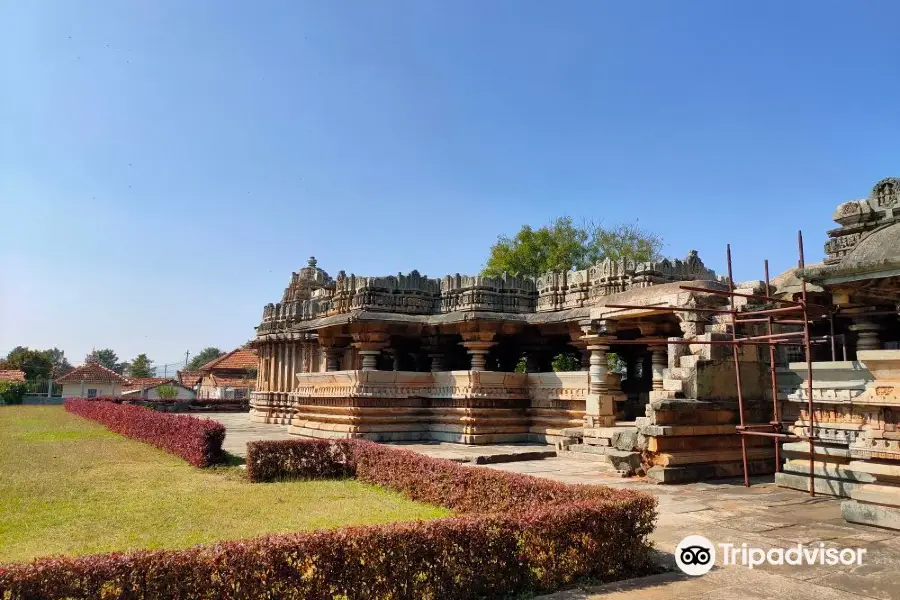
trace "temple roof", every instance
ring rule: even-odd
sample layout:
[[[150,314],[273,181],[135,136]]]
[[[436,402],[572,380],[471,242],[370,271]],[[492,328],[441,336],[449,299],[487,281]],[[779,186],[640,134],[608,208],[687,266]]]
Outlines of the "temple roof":
[[[865,279],[900,276],[900,220],[874,230],[863,236],[849,252],[836,264],[811,266],[801,272],[804,279],[825,284],[847,282]]]

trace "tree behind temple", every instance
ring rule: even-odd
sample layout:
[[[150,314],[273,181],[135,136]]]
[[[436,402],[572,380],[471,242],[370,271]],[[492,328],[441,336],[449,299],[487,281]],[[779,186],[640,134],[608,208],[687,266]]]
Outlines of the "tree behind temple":
[[[202,350],[192,358],[186,367],[186,370],[191,371],[197,370],[205,364],[225,354],[219,348],[213,347],[207,347]]]
[[[561,217],[554,220],[548,225],[535,230],[525,224],[514,237],[500,236],[496,244],[491,247],[490,255],[481,274],[489,276],[499,276],[504,272],[514,275],[536,277],[548,271],[560,271],[572,269],[585,269],[590,265],[606,258],[615,259],[626,258],[638,261],[658,260],[663,243],[662,237],[642,229],[635,224],[625,224],[607,228],[591,221],[581,226],[575,225],[570,217]]]
[[[134,378],[146,378],[153,377],[156,369],[152,366],[154,362],[148,358],[147,355],[142,353],[137,356],[128,366],[128,376]]]

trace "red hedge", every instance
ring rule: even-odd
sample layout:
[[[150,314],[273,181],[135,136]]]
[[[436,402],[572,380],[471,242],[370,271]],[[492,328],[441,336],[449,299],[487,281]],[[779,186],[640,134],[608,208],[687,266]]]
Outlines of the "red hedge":
[[[651,534],[657,503],[651,494],[593,486],[569,486],[531,477],[461,465],[367,442],[355,441],[299,441],[249,443],[247,469],[256,480],[304,476],[342,476],[354,473],[358,477],[455,510],[459,516],[444,519],[306,533],[276,535],[174,551],[149,551],[70,558],[40,559],[28,564],[0,568],[0,591],[9,590],[13,599],[114,598],[234,599],[276,598],[285,600],[378,599],[393,600],[494,598],[549,592],[583,579],[610,581],[646,574],[650,566]]]
[[[103,401],[70,398],[65,401],[66,410],[85,418],[99,422],[112,431],[150,444],[182,458],[195,467],[205,467],[222,462],[225,458],[222,446],[226,431],[223,425],[215,421],[190,416],[159,412],[143,407]]]

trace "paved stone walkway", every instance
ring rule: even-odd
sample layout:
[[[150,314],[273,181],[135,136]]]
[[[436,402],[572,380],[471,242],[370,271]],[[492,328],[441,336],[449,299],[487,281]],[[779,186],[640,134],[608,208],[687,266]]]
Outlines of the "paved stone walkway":
[[[223,445],[224,450],[236,456],[246,457],[246,445],[249,441],[296,439],[287,432],[287,426],[281,426],[268,424],[254,423],[250,421],[248,413],[242,412],[222,412],[218,413],[203,413],[196,416],[209,418],[221,422],[226,428],[226,436]]]
[[[806,544],[818,547],[820,541],[827,547],[868,549],[861,566],[763,566],[752,569],[740,566],[718,566],[704,576],[690,577],[678,571],[602,586],[582,588],[545,596],[545,600],[765,599],[806,600],[867,599],[900,600],[900,536],[896,532],[843,522],[839,511],[840,500],[824,497],[809,498],[808,494],[776,487],[770,477],[755,478],[748,489],[740,481],[724,480],[682,485],[656,485],[640,479],[623,479],[601,473],[598,464],[582,459],[556,457],[471,467],[497,469],[538,476],[567,483],[590,483],[647,491],[659,498],[659,516],[652,540],[674,569],[673,553],[679,542],[688,535],[703,535],[714,543],[746,544],[766,550]],[[286,428],[249,423],[246,413],[217,413],[208,415],[224,423],[228,429],[225,446],[227,451],[243,456],[247,440],[288,438]],[[473,447],[454,444],[402,444],[408,448],[434,456],[474,463],[479,456],[509,455],[547,448],[533,445],[508,445],[501,447]]]

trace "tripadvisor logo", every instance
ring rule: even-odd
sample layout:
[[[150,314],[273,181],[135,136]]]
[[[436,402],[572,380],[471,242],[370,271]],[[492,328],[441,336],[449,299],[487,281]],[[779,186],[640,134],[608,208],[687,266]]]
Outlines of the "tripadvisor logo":
[[[711,542],[705,537],[697,535],[685,537],[678,545],[675,552],[676,565],[685,573],[692,576],[698,576],[703,575],[710,571],[715,562],[716,553],[715,548]]]
[[[826,566],[847,565],[862,565],[867,550],[863,548],[843,548],[827,547],[823,541],[818,546],[798,544],[789,548],[773,548],[766,550],[749,546],[745,542],[739,546],[733,543],[718,543],[723,566],[738,565],[752,569],[765,564],[774,565],[821,565]],[[710,571],[715,563],[717,553],[714,544],[703,536],[693,535],[685,538],[678,545],[675,552],[676,563],[683,572],[692,576],[700,576]]]

